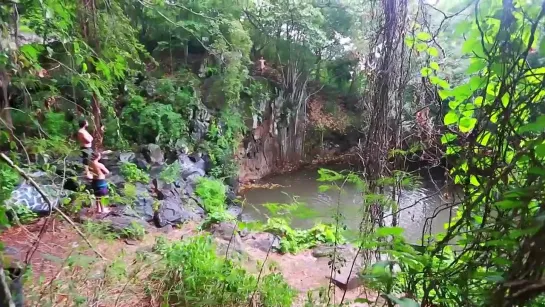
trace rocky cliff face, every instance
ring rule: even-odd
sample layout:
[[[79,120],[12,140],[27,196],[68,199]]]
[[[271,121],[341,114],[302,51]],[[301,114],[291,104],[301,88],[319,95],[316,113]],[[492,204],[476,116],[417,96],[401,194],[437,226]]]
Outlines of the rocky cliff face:
[[[252,115],[252,122],[248,132],[239,148],[237,157],[240,166],[239,171],[239,181],[244,182],[256,180],[273,173],[288,170],[302,163],[305,157],[303,142],[304,142],[305,130],[304,123],[305,113],[293,111],[293,107],[284,100],[282,91],[276,90],[272,98],[267,101],[259,101],[257,107]]]

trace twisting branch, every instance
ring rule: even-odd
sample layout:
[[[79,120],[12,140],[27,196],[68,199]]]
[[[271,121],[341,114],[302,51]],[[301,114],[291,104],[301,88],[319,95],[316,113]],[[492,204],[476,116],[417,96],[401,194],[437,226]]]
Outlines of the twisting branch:
[[[72,220],[63,212],[59,208],[55,207],[44,191],[40,187],[26,172],[13,163],[13,161],[3,153],[0,153],[0,158],[5,161],[8,165],[14,169],[37,190],[47,204],[49,208],[50,212],[54,210],[61,215],[61,217],[69,223],[84,240],[89,246],[93,251],[95,253],[100,257],[105,260],[106,259],[99,251],[95,249],[93,245],[86,237]]]

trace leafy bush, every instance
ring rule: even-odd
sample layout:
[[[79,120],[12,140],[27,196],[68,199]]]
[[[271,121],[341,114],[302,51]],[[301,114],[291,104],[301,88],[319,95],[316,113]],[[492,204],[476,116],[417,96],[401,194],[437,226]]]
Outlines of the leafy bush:
[[[11,194],[19,181],[19,175],[13,169],[3,162],[0,162],[0,225],[7,225],[8,223],[6,214],[6,210],[5,201],[11,197]]]
[[[220,212],[225,211],[226,207],[225,205],[226,201],[226,190],[225,186],[222,181],[215,179],[211,179],[202,177],[199,181],[195,191],[197,195],[202,199],[205,211],[208,213]]]
[[[126,228],[122,230],[122,234],[121,237],[122,237],[134,240],[143,240],[146,233],[146,231],[144,227],[138,223],[134,221],[132,221],[130,225]]]
[[[175,162],[171,164],[166,166],[164,170],[159,174],[159,178],[163,181],[167,183],[172,183],[179,179],[181,171],[181,167],[179,162],[175,160]]]
[[[8,200],[11,196],[12,192],[19,181],[19,175],[13,169],[3,162],[0,162],[0,204],[4,205],[4,201]]]
[[[151,287],[161,295],[163,305],[174,306],[245,306],[257,287],[257,281],[255,277],[247,272],[237,264],[229,260],[218,256],[215,249],[210,236],[198,236],[185,241],[180,241],[169,244],[160,239],[154,249],[163,257],[161,262],[155,267],[151,277]],[[278,273],[264,276],[255,295],[259,306],[291,306],[296,293],[290,288]]]
[[[55,136],[50,138],[29,138],[24,141],[25,148],[26,148],[29,154],[40,155],[46,155],[50,157],[56,158],[63,157],[67,156],[74,152],[75,147],[72,142],[67,142],[66,136]]]
[[[39,216],[28,207],[26,206],[14,206],[10,208],[10,213],[12,214],[7,214],[14,220],[16,220],[16,223],[21,224],[28,224],[34,222],[38,217]]]
[[[132,135],[131,141],[138,143],[152,143],[167,144],[188,136],[188,128],[187,123],[182,116],[174,111],[172,105],[157,103],[147,103],[142,96],[133,96],[130,100],[128,106],[123,109],[121,118],[123,134],[128,137]]]
[[[136,164],[128,162],[122,164],[120,171],[124,178],[129,182],[138,182],[147,183],[151,180],[150,179],[149,175],[145,172],[138,168]]]
[[[42,125],[44,130],[48,133],[50,137],[61,137],[65,139],[68,133],[69,134],[76,131],[76,126],[72,123],[67,121],[64,113],[50,112],[45,112],[45,119]]]
[[[226,211],[226,188],[222,181],[215,179],[211,179],[202,177],[199,181],[196,188],[196,194],[203,200],[203,207],[207,214],[206,219],[202,222],[201,228],[206,228],[213,224],[222,222],[223,221],[232,220],[235,218]]]
[[[263,227],[263,230],[281,237],[280,246],[280,251],[283,253],[295,253],[301,250],[312,248],[320,244],[329,243],[336,243],[341,244],[345,242],[340,230],[336,230],[334,225],[319,223],[312,228],[307,230],[295,229],[291,228],[286,220],[282,218],[270,218]]]

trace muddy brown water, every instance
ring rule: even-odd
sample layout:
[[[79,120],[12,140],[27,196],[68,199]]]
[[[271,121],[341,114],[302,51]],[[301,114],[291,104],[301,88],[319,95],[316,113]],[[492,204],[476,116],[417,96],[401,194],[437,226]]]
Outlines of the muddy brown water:
[[[338,207],[342,216],[341,220],[348,230],[356,231],[361,220],[362,195],[354,185],[346,185],[340,196],[338,191],[319,192],[319,186],[324,184],[317,181],[318,173],[316,169],[307,169],[291,173],[271,177],[261,181],[260,184],[280,185],[273,188],[255,188],[245,191],[244,196],[245,201],[243,213],[245,218],[264,221],[272,214],[264,205],[268,203],[292,203],[295,199],[299,202],[304,203],[307,208],[311,209],[312,214],[307,214],[303,217],[291,216],[291,227],[304,228],[309,228],[318,222],[334,222],[334,217]],[[427,233],[437,233],[444,230],[444,224],[449,221],[449,216],[455,214],[455,210],[440,210],[453,202],[453,193],[446,188],[443,180],[439,179],[423,178],[418,189],[404,190],[400,193],[399,207],[408,209],[400,211],[399,224],[404,230],[404,235],[407,240],[414,243],[420,243],[424,226]],[[387,218],[387,224],[391,224],[391,219]],[[341,170],[337,167],[337,171]]]

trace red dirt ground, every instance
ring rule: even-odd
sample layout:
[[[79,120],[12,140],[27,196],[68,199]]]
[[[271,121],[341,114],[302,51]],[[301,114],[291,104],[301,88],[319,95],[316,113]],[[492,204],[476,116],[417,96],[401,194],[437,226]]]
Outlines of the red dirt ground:
[[[45,284],[58,275],[64,259],[74,250],[85,250],[85,253],[92,253],[85,242],[68,223],[56,221],[54,223],[50,223],[40,242],[39,246],[31,260],[35,285]],[[301,293],[293,306],[303,306],[307,291],[325,287],[329,284],[327,277],[330,273],[326,258],[318,259],[312,256],[310,250],[296,255],[288,255],[270,254],[268,262],[275,262],[289,284]],[[0,234],[0,240],[5,246],[15,248],[20,252],[16,258],[23,262],[29,249],[35,241],[45,219],[42,219],[33,224],[11,228]],[[113,259],[122,253],[129,255],[134,254],[137,249],[152,246],[159,231],[154,231],[152,235],[148,235],[143,241],[131,246],[122,240],[106,241],[91,240],[97,249],[108,259]],[[128,306],[135,307],[156,305],[151,303],[144,293],[134,293],[123,297],[129,297],[129,301],[119,302],[117,306]],[[184,237],[193,235],[197,233],[195,224],[187,224],[180,229],[175,229],[166,236],[171,240],[178,240]],[[266,252],[247,246],[245,250],[253,261],[247,264],[249,271],[255,270],[255,260],[265,260]],[[352,300],[358,297],[365,297],[365,289],[361,287],[348,292],[345,299]],[[335,292],[335,301],[339,303],[343,291],[337,288]],[[98,304],[94,306],[115,306],[112,304]],[[353,304],[349,306],[367,306],[362,304]],[[120,291],[109,292],[114,295]],[[370,295],[369,299],[374,299],[374,295]]]

